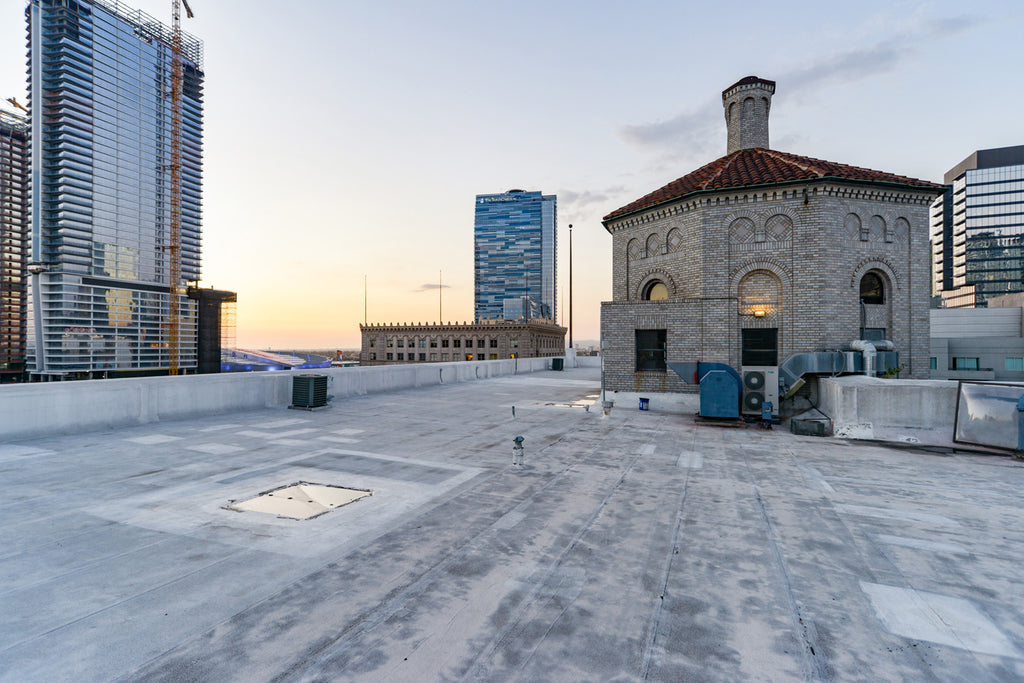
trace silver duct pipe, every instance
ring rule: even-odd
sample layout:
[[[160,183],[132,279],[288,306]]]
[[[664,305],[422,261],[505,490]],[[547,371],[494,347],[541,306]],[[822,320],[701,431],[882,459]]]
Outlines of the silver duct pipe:
[[[855,340],[849,345],[853,349],[862,352],[864,364],[864,371],[867,376],[872,377],[876,376],[876,367],[875,362],[877,353],[877,349],[874,343],[864,340]],[[888,344],[892,347],[892,342],[877,342],[880,344]]]

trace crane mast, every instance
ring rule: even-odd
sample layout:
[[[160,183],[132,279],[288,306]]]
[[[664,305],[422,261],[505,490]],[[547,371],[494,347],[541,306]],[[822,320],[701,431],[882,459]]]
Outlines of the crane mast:
[[[169,266],[169,312],[168,317],[169,375],[179,375],[180,357],[180,333],[181,259],[182,131],[183,65],[180,7],[183,2],[189,19],[194,16],[186,0],[172,0],[172,73],[171,104],[172,131],[170,168],[171,174]]]

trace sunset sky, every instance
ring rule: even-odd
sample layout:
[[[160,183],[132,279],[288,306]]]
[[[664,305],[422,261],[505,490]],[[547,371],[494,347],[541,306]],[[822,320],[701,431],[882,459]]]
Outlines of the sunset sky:
[[[203,285],[238,291],[237,339],[240,347],[358,347],[366,277],[370,322],[430,322],[438,320],[440,278],[444,321],[473,318],[473,196],[518,188],[558,195],[560,315],[568,313],[568,224],[574,224],[574,339],[598,339],[600,302],[611,297],[611,239],[599,222],[603,215],[726,153],[721,90],[747,74],[777,81],[771,114],[771,145],[776,149],[935,181],[975,149],[1024,144],[1024,95],[1018,70],[1024,62],[1024,3],[941,1],[829,3],[802,2],[480,2],[189,0],[196,15],[183,26],[206,44]],[[25,0],[0,0],[0,98],[25,98]],[[125,2],[170,23],[170,1],[129,0]]]

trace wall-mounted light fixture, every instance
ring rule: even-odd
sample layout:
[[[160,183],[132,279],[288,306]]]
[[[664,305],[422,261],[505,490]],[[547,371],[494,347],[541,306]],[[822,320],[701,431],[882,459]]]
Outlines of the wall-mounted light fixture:
[[[766,311],[761,309],[757,309],[759,310],[754,310],[753,313],[754,317],[758,318],[762,318],[766,316]]]

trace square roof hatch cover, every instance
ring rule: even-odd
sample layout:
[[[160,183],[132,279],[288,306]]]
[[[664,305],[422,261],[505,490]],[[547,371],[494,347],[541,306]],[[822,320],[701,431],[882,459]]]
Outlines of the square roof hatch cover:
[[[226,508],[237,511],[254,511],[274,514],[279,517],[298,520],[311,519],[353,502],[361,498],[372,495],[371,491],[304,482],[298,482],[266,491],[253,498],[242,501],[231,501]]]

